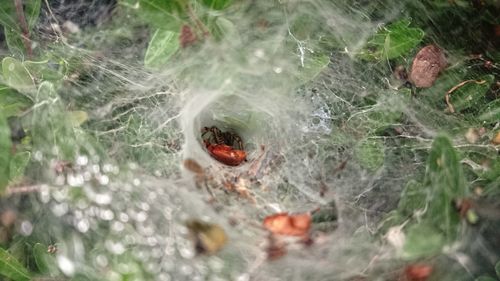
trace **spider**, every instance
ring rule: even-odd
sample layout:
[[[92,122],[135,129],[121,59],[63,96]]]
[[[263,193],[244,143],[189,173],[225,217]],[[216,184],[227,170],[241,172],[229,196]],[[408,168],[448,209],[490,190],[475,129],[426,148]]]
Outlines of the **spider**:
[[[202,130],[202,137],[206,147],[209,152],[211,156],[220,162],[232,166],[237,166],[242,162],[246,160],[246,153],[243,149],[243,143],[241,139],[237,134],[229,132],[223,132],[215,126],[209,127],[204,127]]]
[[[243,142],[241,138],[236,133],[228,132],[223,132],[215,126],[210,127],[204,127],[202,130],[202,138],[209,141],[209,143],[214,144],[222,145],[223,144],[230,146],[238,150],[243,150],[244,148]],[[211,133],[207,139],[205,139],[206,133]]]

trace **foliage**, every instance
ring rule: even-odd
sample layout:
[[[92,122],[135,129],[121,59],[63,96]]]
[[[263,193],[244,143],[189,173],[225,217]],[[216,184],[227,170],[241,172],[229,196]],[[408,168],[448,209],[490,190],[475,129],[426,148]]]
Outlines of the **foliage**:
[[[447,137],[443,136],[438,136],[434,141],[428,159],[426,169],[426,174],[423,183],[412,182],[407,185],[403,195],[410,196],[413,198],[404,198],[400,203],[400,208],[407,212],[413,207],[413,212],[419,210],[423,212],[419,222],[411,227],[407,230],[408,236],[405,245],[405,256],[412,259],[426,256],[438,253],[445,244],[453,242],[457,238],[461,224],[458,212],[453,208],[452,203],[454,199],[467,197],[467,186],[455,150]]]
[[[179,34],[175,32],[168,30],[163,30],[157,29],[152,37],[145,55],[145,66],[149,68],[153,68],[161,66],[165,66],[170,58],[180,47],[178,37],[179,39]]]
[[[130,82],[125,76],[136,71],[149,78],[176,71],[175,79],[161,84],[183,92],[189,82],[196,88],[214,88],[223,92],[234,114],[213,113],[213,120],[247,131],[268,129],[259,125],[277,117],[239,109],[234,99],[240,89],[232,88],[236,80],[253,81],[244,102],[259,94],[271,96],[280,89],[314,89],[311,101],[323,94],[322,110],[334,112],[325,123],[333,132],[325,137],[289,125],[294,137],[308,139],[315,149],[328,157],[333,155],[348,159],[347,169],[358,169],[361,176],[388,177],[374,179],[376,187],[365,194],[376,197],[377,189],[393,183],[386,206],[376,211],[381,236],[387,237],[388,229],[401,228],[405,240],[397,256],[403,262],[443,258],[456,245],[472,244],[467,233],[491,227],[490,210],[471,210],[476,219],[467,221],[462,213],[471,214],[453,205],[458,199],[499,201],[500,165],[497,148],[491,141],[498,131],[500,116],[499,81],[500,54],[493,31],[500,27],[494,1],[408,1],[394,16],[393,6],[383,2],[341,4],[332,2],[204,0],[120,0],[109,21],[98,27],[107,41],[118,53],[129,45],[142,47],[123,58],[100,60],[98,56],[112,56],[105,47],[101,48],[92,28],[87,27],[79,34],[57,33],[62,42],[51,37],[46,25],[38,23],[42,0],[24,1],[23,17],[16,11],[15,2],[8,0],[0,6],[0,24],[4,30],[6,50],[3,54],[0,78],[0,193],[19,184],[44,184],[47,176],[58,179],[66,163],[71,171],[78,155],[94,156],[96,162],[105,162],[109,153],[121,164],[137,161],[143,172],[156,175],[167,165],[174,165],[177,177],[181,133],[154,122],[169,118],[178,112],[151,113],[149,109],[177,103],[160,93],[151,98],[149,81]],[[53,239],[41,223],[26,237],[7,237],[8,251],[0,247],[0,276],[13,280],[29,280],[32,276],[61,277],[56,256],[47,252],[47,242]],[[450,63],[430,88],[415,90],[403,76],[416,51],[427,44],[437,44],[445,50]],[[187,225],[200,251],[215,254],[226,244],[227,237],[222,226],[200,222],[204,229]],[[118,280],[145,279],[147,269],[127,251],[109,261],[110,276]],[[268,65],[273,70],[261,76],[252,69],[233,69],[234,63],[221,60],[221,65],[230,65],[218,77],[199,75],[212,71],[204,61],[206,54],[213,55],[215,49],[230,53],[232,58],[243,65]],[[315,180],[336,176],[346,167],[319,168],[309,159],[299,159],[309,165],[307,173]],[[321,212],[312,215],[312,230],[321,223],[342,224],[349,215],[335,211],[326,222]],[[323,12],[356,18],[363,27],[352,33],[348,23],[328,22]],[[272,171],[281,169],[280,162],[294,162],[292,155],[263,154]],[[500,279],[500,261],[495,266],[487,265],[479,269],[476,280],[492,280],[494,272]],[[298,141],[282,137],[281,132],[273,132],[277,143],[261,149],[266,153]],[[93,258],[108,246],[90,233],[84,242],[97,247],[89,255]],[[300,111],[294,102],[303,97],[292,93],[280,112]],[[76,202],[92,192],[75,186],[71,195]],[[39,209],[30,206],[20,210],[24,216],[38,219]],[[99,278],[93,270],[83,269],[88,276],[74,275],[75,280]],[[469,128],[478,135],[472,142],[463,136]],[[271,105],[261,100],[256,106],[266,111]],[[400,79],[392,78],[398,66],[403,68]],[[211,227],[215,240],[203,233]],[[117,274],[122,267],[129,267],[129,273]],[[19,124],[22,134],[16,135],[15,122]],[[350,32],[336,33],[337,25]],[[339,63],[347,65],[343,72],[337,69]],[[193,76],[211,81],[191,81]],[[392,173],[406,177],[393,180]],[[288,193],[294,184],[287,182]],[[455,112],[445,111],[452,105]],[[351,81],[348,88],[342,81]]]
[[[11,156],[10,153],[11,144],[10,137],[10,130],[8,126],[7,121],[4,116],[0,112],[0,194],[6,188],[8,181],[10,173],[9,169],[11,169],[9,165]]]
[[[365,168],[372,171],[376,171],[379,168],[384,164],[384,147],[382,143],[377,140],[365,139],[358,144],[355,149],[355,154],[360,164]]]
[[[424,36],[424,32],[422,29],[410,27],[411,21],[404,19],[380,28],[374,36],[366,44],[365,48],[360,55],[363,58],[372,60],[391,59],[397,58],[406,54],[418,45],[422,40]]]
[[[26,46],[23,42],[23,35],[28,36],[25,32],[29,32],[36,26],[40,12],[41,4],[42,0],[31,0],[33,1],[28,1],[23,5],[24,9],[24,22],[28,25],[25,27],[29,30],[23,30],[23,23],[17,19],[17,15],[15,3],[14,1],[5,1],[0,8],[0,25],[4,26],[4,31],[7,43],[11,52],[16,55],[21,57],[28,52]]]
[[[26,268],[10,254],[4,249],[0,248],[0,275],[8,278],[14,281],[18,281],[31,280],[30,274]]]

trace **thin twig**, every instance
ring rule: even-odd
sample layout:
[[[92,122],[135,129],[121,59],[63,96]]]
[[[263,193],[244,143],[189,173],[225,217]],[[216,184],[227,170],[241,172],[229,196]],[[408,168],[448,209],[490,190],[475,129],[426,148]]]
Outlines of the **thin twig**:
[[[29,33],[29,29],[24,13],[22,2],[22,0],[14,0],[16,11],[17,16],[23,33],[22,38],[24,45],[26,49],[28,58],[32,56],[32,50],[31,46]]]
[[[49,13],[55,24],[57,24],[57,26],[59,26],[59,22],[57,18],[55,16],[49,4],[48,0],[45,0],[45,4]],[[63,38],[64,37],[62,34],[60,29],[59,28],[55,28],[54,25],[51,25],[51,27],[54,33],[58,35],[57,42],[59,38]]]
[[[482,84],[486,82],[486,80],[474,80],[470,79],[472,80],[467,80],[460,83],[456,85],[446,92],[445,97],[446,103],[448,107],[448,111],[451,113],[454,113],[455,111],[454,107],[453,106],[450,101],[450,94],[457,90],[458,89],[464,86],[465,84],[473,82],[477,84]]]
[[[8,198],[11,195],[17,195],[21,194],[34,193],[39,191],[41,187],[40,185],[28,185],[28,186],[8,187],[5,194]]]

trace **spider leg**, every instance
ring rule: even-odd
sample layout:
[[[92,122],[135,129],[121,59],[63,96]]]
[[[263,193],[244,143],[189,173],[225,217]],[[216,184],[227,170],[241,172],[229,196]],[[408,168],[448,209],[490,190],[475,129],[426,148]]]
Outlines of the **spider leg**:
[[[214,136],[215,140],[217,144],[225,144],[224,135],[221,130],[214,126],[210,128]]]
[[[202,134],[201,136],[204,137],[207,133],[211,132],[210,129],[211,128],[205,127],[201,130]]]
[[[245,149],[244,148],[242,139],[239,136],[235,135],[233,137],[233,145],[236,144],[238,149],[241,150]]]

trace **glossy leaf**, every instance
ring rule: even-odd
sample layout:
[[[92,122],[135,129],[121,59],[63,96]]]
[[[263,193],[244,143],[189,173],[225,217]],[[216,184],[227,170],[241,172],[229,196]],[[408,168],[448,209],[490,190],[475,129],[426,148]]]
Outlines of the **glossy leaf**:
[[[179,39],[179,33],[167,30],[162,30],[158,29],[155,32],[149,43],[145,56],[145,66],[149,68],[157,68],[165,65],[172,56],[172,55],[176,53],[180,46]]]
[[[233,1],[234,0],[202,0],[202,3],[206,6],[213,9],[217,10],[221,10],[228,7]]]
[[[382,143],[378,140],[372,139],[365,139],[360,142],[355,148],[354,152],[357,159],[359,163],[362,167],[371,171],[374,171],[381,167],[384,163],[385,159],[384,147]]]
[[[360,54],[362,58],[373,60],[390,59],[405,55],[415,47],[422,41],[425,32],[419,28],[410,27],[410,20],[404,19],[380,28],[370,41],[368,41],[362,53]]]
[[[0,275],[10,279],[14,281],[22,281],[26,280],[26,281],[31,279],[30,275],[27,269],[8,252],[0,247]]]
[[[10,179],[13,180],[20,177],[24,175],[24,171],[30,160],[31,156],[30,152],[24,151],[26,152],[20,152],[15,154],[12,158],[10,162]]]
[[[26,68],[21,62],[16,59],[9,57],[7,57],[2,60],[2,68],[4,80],[4,83],[20,92],[24,93],[28,93],[33,92],[35,88],[33,80],[30,74]]]
[[[52,254],[48,253],[47,246],[40,243],[36,243],[33,248],[33,255],[38,269],[42,274],[51,276],[55,276],[59,275],[59,270],[57,264],[56,257]]]
[[[11,157],[11,150],[12,144],[10,138],[10,129],[8,123],[6,119],[0,110],[0,194],[2,194],[8,183],[9,177],[9,165]]]
[[[3,114],[5,118],[16,115],[20,113],[32,105],[32,101],[24,95],[7,86],[0,84],[0,110]]]

